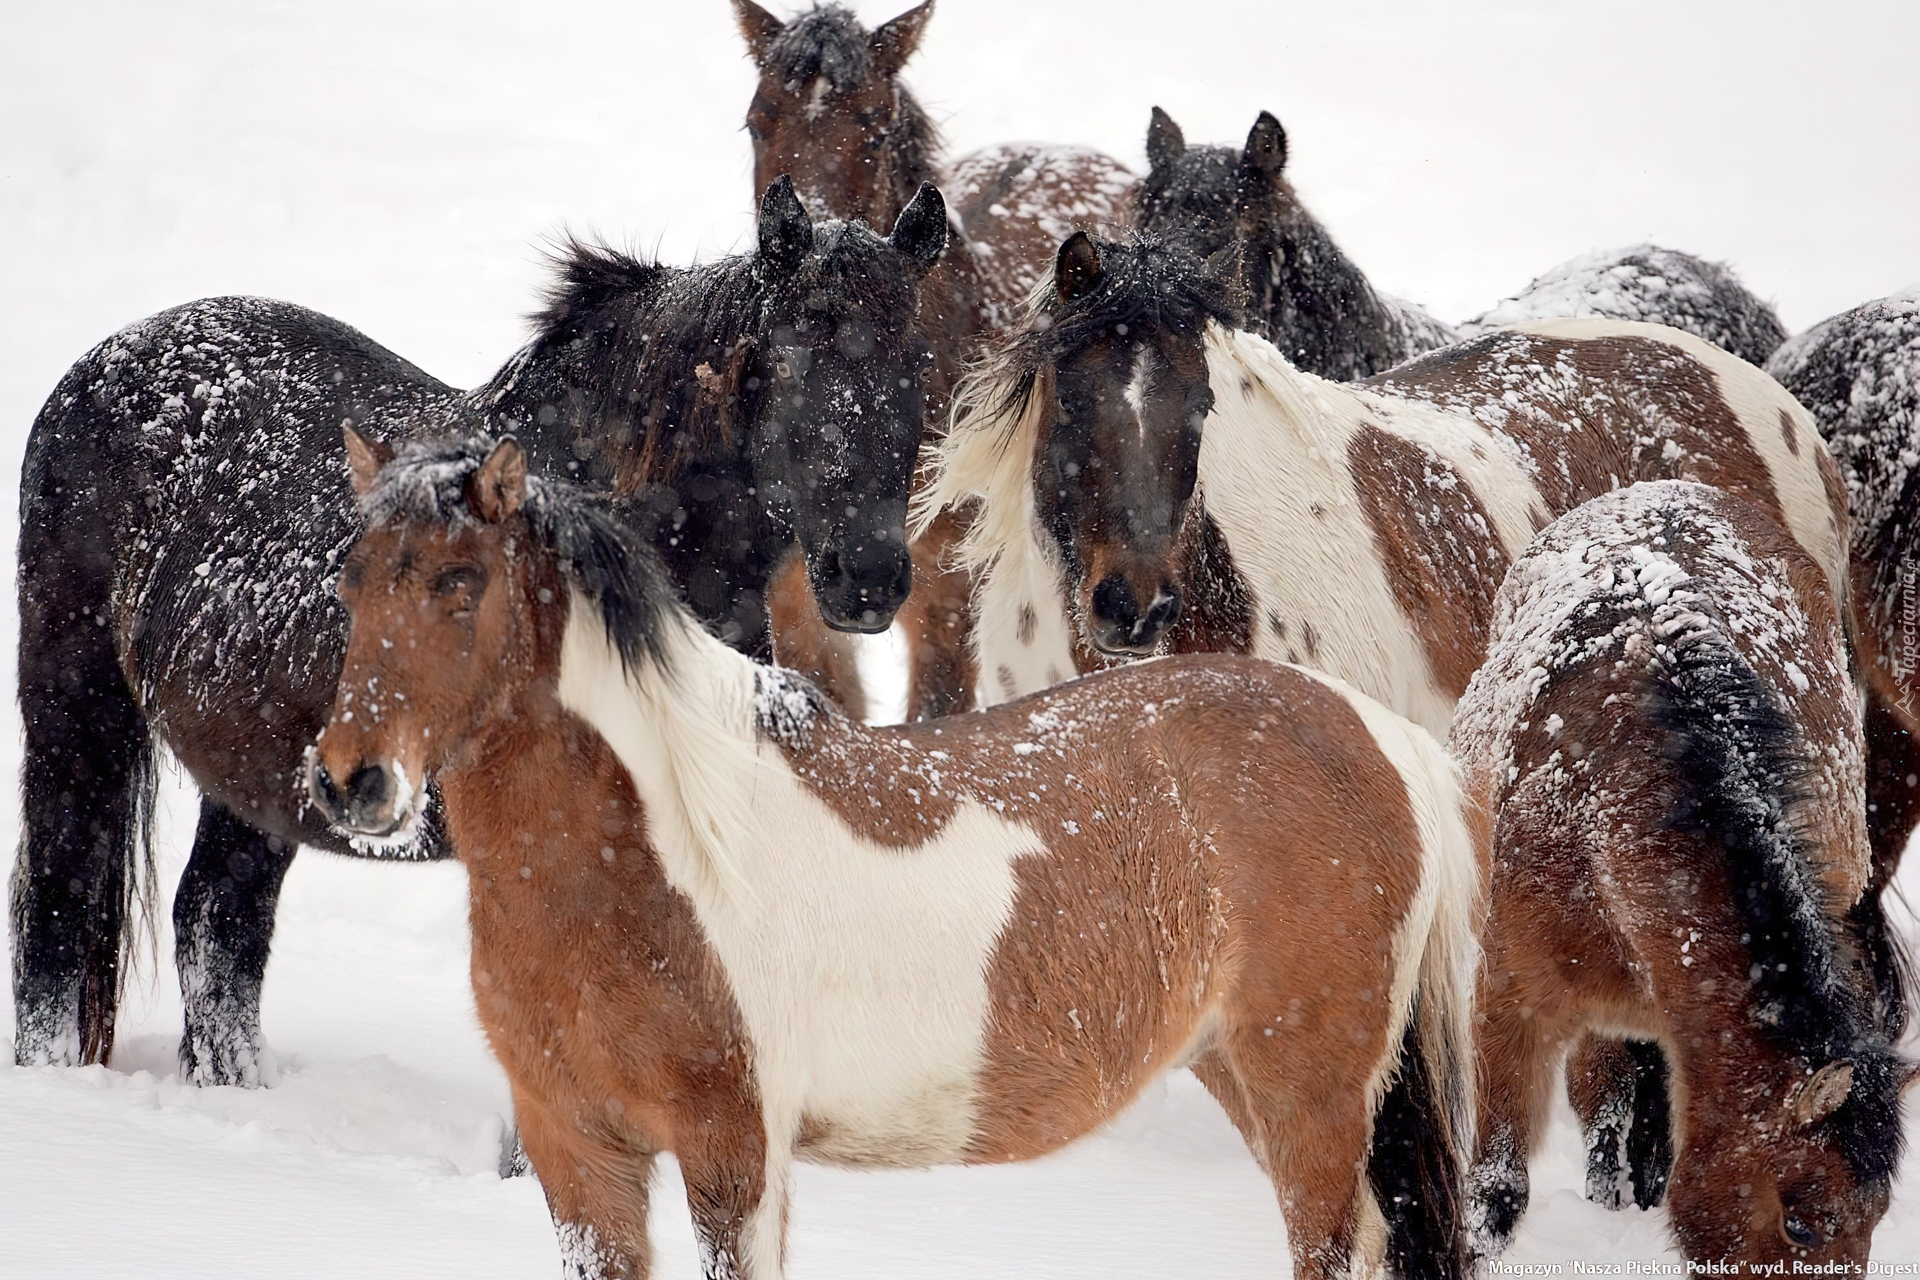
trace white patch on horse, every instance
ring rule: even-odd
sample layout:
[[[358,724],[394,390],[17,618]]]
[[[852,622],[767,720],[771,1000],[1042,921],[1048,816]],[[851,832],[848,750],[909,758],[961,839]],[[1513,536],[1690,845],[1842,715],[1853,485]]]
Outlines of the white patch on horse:
[[[939,833],[916,847],[887,847],[860,836],[797,778],[779,749],[755,737],[755,665],[682,618],[665,620],[666,668],[646,661],[630,677],[609,645],[597,610],[576,594],[563,649],[560,689],[563,703],[602,734],[631,775],[667,879],[691,901],[706,939],[722,965],[754,1047],[754,1070],[768,1134],[770,1190],[805,1119],[823,1135],[804,1154],[827,1161],[864,1165],[922,1166],[961,1158],[971,1141],[988,1006],[987,969],[1014,900],[1014,860],[1047,849],[1036,833],[964,798]],[[742,1247],[765,1252],[767,1226]]]
[[[1199,494],[1223,534],[1254,601],[1254,618],[1277,617],[1288,624],[1288,641],[1266,626],[1253,628],[1253,653],[1268,660],[1305,662],[1338,675],[1434,733],[1445,734],[1453,701],[1433,676],[1425,644],[1397,605],[1347,462],[1353,434],[1368,426],[1402,437],[1447,460],[1475,490],[1509,554],[1517,554],[1533,534],[1527,510],[1538,501],[1537,489],[1494,435],[1467,417],[1410,401],[1391,399],[1299,372],[1271,344],[1254,334],[1209,325],[1206,347],[1210,378],[1216,386],[1248,386],[1246,394],[1220,396],[1204,427],[1199,460]],[[1309,626],[1316,637],[1314,654],[1300,649],[1299,638]]]
[[[804,113],[807,120],[812,121],[819,119],[826,109],[826,99],[831,89],[828,79],[823,75],[813,81],[809,98],[804,108]]]
[[[1146,399],[1151,389],[1155,365],[1155,353],[1149,345],[1141,343],[1134,351],[1130,378],[1124,392],[1124,401],[1135,417],[1140,444],[1144,447],[1147,439]]]

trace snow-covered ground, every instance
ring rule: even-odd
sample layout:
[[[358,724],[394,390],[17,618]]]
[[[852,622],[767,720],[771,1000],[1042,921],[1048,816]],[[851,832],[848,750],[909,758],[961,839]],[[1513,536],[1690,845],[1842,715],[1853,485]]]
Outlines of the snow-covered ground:
[[[741,117],[753,83],[722,0],[506,5],[493,0],[174,0],[168,3],[10,1],[0,17],[0,555],[12,564],[15,470],[33,413],[69,362],[121,324],[170,304],[221,291],[282,295],[342,317],[452,383],[476,383],[511,352],[540,280],[539,240],[568,225],[682,261],[746,244],[752,197]],[[1149,105],[1165,105],[1193,140],[1239,139],[1262,107],[1288,125],[1296,185],[1377,284],[1459,320],[1574,254],[1651,239],[1729,261],[1793,328],[1920,280],[1919,10],[1908,3],[1772,4],[1701,0],[1546,6],[1501,0],[1288,6],[1257,0],[1085,4],[943,0],[912,76],[957,151],[1019,136],[1099,145],[1138,167]],[[506,1087],[477,1034],[465,977],[464,890],[459,868],[374,866],[307,855],[289,876],[263,1015],[281,1070],[268,1091],[187,1090],[171,1074],[180,1014],[169,962],[147,965],[111,1071],[0,1070],[0,1276],[555,1275],[558,1257],[535,1184],[494,1176]],[[1210,1099],[1180,1075],[1108,1132],[1035,1166],[906,1174],[801,1172],[793,1225],[795,1275],[1269,1276],[1285,1271],[1283,1233],[1269,1188]],[[1539,1260],[1666,1257],[1659,1214],[1608,1215],[1579,1200],[1578,1140],[1563,1124],[1535,1171],[1536,1197],[1513,1258]],[[670,1170],[656,1191],[659,1275],[697,1275],[689,1227]],[[1920,1260],[1920,1168],[1911,1167],[1875,1242],[1877,1258]],[[170,890],[191,831],[191,799],[171,790],[162,881]],[[9,663],[0,728],[0,777],[14,777],[19,749]],[[0,784],[0,834],[16,829],[12,786]],[[0,606],[0,651],[13,647],[12,592]],[[870,24],[905,3],[861,0]]]

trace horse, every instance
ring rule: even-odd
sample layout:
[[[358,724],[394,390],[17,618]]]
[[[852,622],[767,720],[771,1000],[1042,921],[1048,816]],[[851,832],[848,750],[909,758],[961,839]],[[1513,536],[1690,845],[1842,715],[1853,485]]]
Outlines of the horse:
[[[1470,1025],[1482,867],[1452,765],[1431,736],[1332,679],[1221,654],[1129,667],[1002,708],[932,723],[871,729],[845,717],[802,678],[725,648],[694,623],[647,546],[571,487],[534,478],[511,438],[377,446],[348,437],[365,529],[339,579],[353,626],[333,714],[314,747],[312,797],[346,831],[380,836],[419,820],[419,779],[437,778],[454,847],[469,870],[476,1009],[513,1086],[517,1117],[573,1276],[644,1276],[652,1160],[671,1151],[680,1164],[707,1276],[779,1277],[793,1158],[868,1168],[1027,1160],[1056,1149],[1118,1114],[1153,1077],[1188,1063],[1225,1107],[1277,1188],[1297,1276],[1464,1274],[1457,1159],[1471,1097]]]
[[[158,314],[112,336],[71,368],[37,416],[24,460],[19,551],[19,697],[26,735],[22,780],[24,836],[13,879],[12,930],[17,1062],[75,1064],[107,1060],[133,910],[153,897],[146,832],[157,744],[164,743],[201,790],[200,826],[173,908],[184,1005],[182,1075],[201,1084],[261,1083],[258,999],[280,883],[297,844],[356,853],[306,806],[300,761],[331,703],[347,628],[330,583],[355,533],[336,441],[344,420],[381,439],[435,434],[451,414],[472,412],[522,433],[542,469],[621,490],[624,514],[658,547],[701,618],[731,644],[767,652],[760,591],[798,538],[819,606],[842,626],[882,628],[907,588],[903,506],[921,431],[924,348],[911,328],[917,283],[939,256],[947,225],[938,191],[925,189],[884,240],[860,226],[812,222],[784,181],[767,191],[756,252],[687,270],[647,264],[607,250],[569,246],[532,341],[484,386],[461,394],[341,323],[284,302],[215,297]],[[368,850],[390,858],[435,855],[430,827],[414,845]]]
[[[928,0],[869,31],[840,5],[817,6],[783,23],[752,0],[732,0],[736,20],[760,77],[746,116],[757,183],[786,172],[811,206],[832,216],[886,224],[919,183],[942,179],[938,130],[899,75],[923,36],[934,5]],[[943,178],[954,199],[953,244],[923,289],[921,324],[934,353],[927,404],[929,438],[937,439],[947,427],[952,387],[987,335],[1006,327],[1061,238],[1081,220],[1117,221],[1118,200],[1134,181],[1130,172],[1100,152],[1020,143],[963,156]],[[952,511],[913,544],[916,585],[899,619],[909,662],[908,718],[929,718],[967,708],[976,679],[965,630],[971,579],[947,564],[949,549],[965,531],[961,513]],[[801,589],[783,584],[774,593],[778,660],[842,691],[857,685],[855,642],[820,628]],[[866,704],[843,698],[843,706],[858,718]]]
[[[962,417],[940,450],[938,483],[915,501],[919,521],[939,502],[978,502],[976,524],[958,554],[980,576],[974,630],[983,704],[1018,696],[1119,659],[1157,652],[1236,652],[1321,667],[1441,735],[1470,676],[1484,658],[1499,582],[1536,530],[1585,500],[1637,479],[1701,479],[1748,499],[1783,523],[1827,572],[1836,599],[1847,601],[1846,495],[1803,407],[1759,370],[1696,338],[1657,326],[1583,318],[1541,322],[1441,350],[1359,384],[1337,384],[1296,370],[1261,336],[1232,329],[1231,285],[1180,248],[1143,237],[1120,243],[1081,236],[1062,244],[1051,292],[1038,295],[1027,330],[1004,343],[961,394]],[[1603,1105],[1594,1089],[1576,1089],[1590,1151],[1590,1195],[1618,1207],[1621,1164],[1628,1166],[1636,1203],[1659,1201],[1667,1162],[1663,1059],[1653,1045],[1609,1046],[1593,1040],[1577,1055],[1572,1080],[1627,1076],[1638,1084]],[[1884,931],[1870,940],[1889,1007],[1901,1006],[1897,953]]]
[[[1746,290],[1727,268],[1678,251],[1643,245],[1573,260],[1535,279],[1525,291],[1456,329],[1413,304],[1378,292],[1306,208],[1284,175],[1289,143],[1279,120],[1269,112],[1259,114],[1243,147],[1188,146],[1176,121],[1155,106],[1146,136],[1149,171],[1130,198],[1133,229],[1180,241],[1202,258],[1236,247],[1241,255],[1240,281],[1253,327],[1301,370],[1336,380],[1362,379],[1467,336],[1534,320],[1590,315],[1664,324],[1689,332],[1759,365],[1786,335],[1771,308]]]
[[[1920,751],[1913,736],[1920,727],[1920,478],[1913,463],[1920,448],[1920,287],[1833,316],[1791,340],[1773,355],[1766,368],[1809,410],[1844,479],[1852,514],[1853,590],[1864,619],[1856,634],[1867,701],[1869,831],[1873,840],[1877,882],[1889,881],[1920,815]]]
[[[1026,327],[1000,344],[960,392],[956,424],[937,452],[938,481],[915,498],[914,521],[924,524],[944,503],[977,502],[979,514],[959,554],[980,575],[975,627],[983,703],[1016,697],[1111,660],[1160,652],[1233,651],[1322,667],[1439,735],[1485,650],[1494,596],[1509,564],[1538,529],[1586,499],[1639,479],[1698,479],[1744,496],[1781,522],[1827,571],[1837,599],[1847,600],[1846,494],[1805,410],[1767,375],[1701,340],[1661,326],[1586,318],[1540,322],[1449,347],[1359,383],[1339,384],[1296,370],[1270,342],[1233,324],[1232,286],[1180,246],[1137,234],[1122,242],[1077,233],[1060,246],[1052,287],[1036,295]]]
[[[1874,1012],[1875,987],[1863,935],[1884,930],[1872,879],[1863,800],[1865,749],[1843,613],[1824,569],[1769,516],[1734,495],[1695,483],[1640,483],[1591,500],[1546,527],[1512,565],[1500,590],[1487,659],[1460,700],[1449,743],[1492,827],[1489,910],[1476,1018],[1479,1106],[1469,1208],[1478,1252],[1491,1257],[1506,1243],[1528,1199],[1527,1159],[1542,1137],[1555,1060],[1586,1030],[1646,1038],[1661,1044],[1676,1083],[1671,1228],[1688,1260],[1864,1274],[1873,1227],[1885,1211],[1903,1139],[1899,1094],[1908,1075]]]

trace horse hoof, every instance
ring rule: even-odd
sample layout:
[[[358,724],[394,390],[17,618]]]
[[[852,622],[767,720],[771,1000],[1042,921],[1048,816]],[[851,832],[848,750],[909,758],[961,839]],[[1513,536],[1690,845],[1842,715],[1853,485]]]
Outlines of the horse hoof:
[[[179,1054],[182,1079],[197,1087],[227,1087],[260,1088],[273,1083],[278,1073],[260,1035],[235,1032],[211,1037],[183,1036]]]

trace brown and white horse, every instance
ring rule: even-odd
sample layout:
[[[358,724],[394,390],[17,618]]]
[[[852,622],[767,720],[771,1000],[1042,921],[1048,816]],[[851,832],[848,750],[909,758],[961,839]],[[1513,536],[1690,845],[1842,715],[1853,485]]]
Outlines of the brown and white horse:
[[[828,3],[783,21],[751,0],[732,0],[736,20],[760,77],[746,115],[757,185],[789,174],[801,198],[818,213],[889,227],[923,182],[940,182],[954,197],[949,251],[922,285],[919,324],[931,352],[927,400],[929,435],[935,439],[947,427],[952,388],[986,336],[1006,328],[1064,236],[1079,224],[1117,219],[1116,202],[1134,181],[1124,167],[1095,151],[1022,145],[973,153],[943,176],[938,130],[899,75],[921,40],[934,6],[929,0],[868,31],[848,9]],[[965,529],[961,512],[950,512],[913,542],[913,591],[896,618],[908,655],[907,719],[929,718],[969,706],[975,679],[965,625],[972,579],[947,562],[947,551]],[[867,713],[857,654],[862,642],[824,625],[796,557],[770,593],[777,660],[825,684],[857,719]]]
[[[1023,695],[1115,657],[1167,651],[1224,651],[1316,665],[1441,735],[1485,649],[1495,593],[1508,566],[1539,528],[1586,499],[1640,479],[1696,479],[1744,496],[1782,522],[1847,599],[1846,496],[1805,410],[1771,378],[1706,342],[1664,327],[1591,318],[1543,321],[1443,349],[1361,383],[1336,383],[1298,371],[1264,338],[1229,327],[1232,309],[1222,286],[1196,258],[1146,236],[1115,242],[1080,233],[1061,245],[1052,287],[1037,295],[1029,320],[962,389],[956,425],[938,452],[939,481],[914,499],[918,522],[948,503],[978,502],[979,513],[961,556],[980,576],[975,637],[986,704]]]
[[[753,663],[716,642],[679,606],[651,551],[568,487],[531,479],[513,441],[409,446],[397,461],[349,437],[366,529],[341,577],[353,627],[339,702],[314,751],[313,795],[335,820],[362,834],[404,829],[423,778],[438,778],[453,845],[470,870],[475,995],[574,1275],[644,1275],[649,1171],[658,1152],[678,1157],[710,1277],[780,1275],[791,1159],[884,1167],[1032,1159],[1094,1129],[1159,1073],[1189,1064],[1221,1101],[1276,1185],[1298,1274],[1459,1275],[1466,1256],[1454,1186],[1470,1085],[1469,1025],[1482,871],[1451,763],[1431,736],[1334,680],[1227,655],[1134,666],[993,711],[880,730],[850,722],[794,673]],[[351,808],[336,797],[379,793],[384,803]]]
[[[1863,738],[1844,623],[1825,569],[1763,512],[1721,490],[1661,481],[1600,496],[1548,526],[1513,565],[1500,592],[1488,656],[1459,703],[1450,743],[1493,827],[1487,952],[1476,1014],[1480,1107],[1472,1198],[1477,1248],[1493,1254],[1506,1242],[1527,1200],[1527,1158],[1542,1137],[1553,1069],[1576,1039],[1589,1030],[1658,1041],[1673,1067],[1675,1157],[1668,1197],[1673,1231],[1689,1260],[1865,1265],[1902,1142],[1898,1092],[1906,1075],[1878,1022],[1866,936],[1881,932],[1865,823]]]

